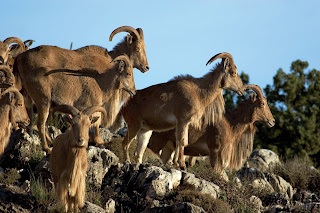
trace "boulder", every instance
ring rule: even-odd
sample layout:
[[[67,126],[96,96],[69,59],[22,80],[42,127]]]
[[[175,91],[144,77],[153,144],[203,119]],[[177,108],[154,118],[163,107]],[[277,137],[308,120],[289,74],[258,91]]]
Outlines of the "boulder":
[[[85,201],[85,205],[81,208],[81,212],[92,213],[104,213],[106,212],[103,208],[99,206],[94,204],[87,201]]]
[[[87,152],[88,166],[86,180],[89,184],[99,189],[101,188],[102,180],[105,175],[108,171],[111,166],[114,165],[118,164],[119,160],[119,159],[114,153],[109,150],[96,147],[90,145]]]
[[[187,186],[199,191],[200,193],[204,194],[208,194],[214,198],[215,198],[219,197],[220,191],[220,187],[211,182],[198,178],[196,178],[194,174],[186,172],[183,172],[182,181],[182,186]]]
[[[272,151],[267,149],[258,149],[254,150],[247,161],[248,167],[251,167],[256,168],[263,172],[271,171],[270,170],[271,168],[277,164],[281,163],[280,162],[279,156]]]
[[[267,180],[276,192],[280,193],[285,195],[287,199],[291,199],[293,197],[294,191],[292,186],[286,181],[281,177],[277,175],[273,174],[267,174],[266,176]]]
[[[173,212],[176,213],[184,212],[185,213],[206,213],[206,211],[201,207],[200,207],[188,202],[177,202],[179,203],[175,203],[173,207]]]

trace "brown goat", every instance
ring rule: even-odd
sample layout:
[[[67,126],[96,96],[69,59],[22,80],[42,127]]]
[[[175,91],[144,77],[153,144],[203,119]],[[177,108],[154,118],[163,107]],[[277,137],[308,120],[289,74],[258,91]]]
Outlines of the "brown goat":
[[[84,54],[78,54],[76,59],[75,54],[66,56],[67,60],[62,59],[58,53],[52,55],[47,52],[48,49],[43,46],[41,46],[22,53],[16,59],[15,66],[18,70],[23,82],[24,88],[32,99],[38,110],[38,124],[39,133],[42,143],[43,148],[46,152],[51,153],[46,141],[45,126],[49,113],[50,106],[65,104],[71,105],[81,110],[89,106],[95,105],[100,106],[105,105],[107,112],[107,116],[104,120],[104,125],[107,127],[111,125],[119,111],[121,100],[120,91],[124,89],[132,94],[135,90],[133,75],[133,68],[127,55],[120,55],[111,63],[104,57],[96,55],[93,56]],[[91,63],[96,63],[96,67],[100,65],[100,69],[86,68],[87,59]],[[62,62],[55,66],[49,66],[46,64],[49,59]],[[74,70],[71,64],[76,62],[80,63],[77,65],[83,68],[79,70]],[[99,134],[98,127],[95,126],[96,131],[94,135],[102,141]],[[43,61],[42,57],[48,59]],[[107,69],[102,68],[107,66]]]
[[[253,89],[258,96],[251,96],[246,100],[239,104],[235,109],[230,112],[227,112],[219,122],[213,125],[208,125],[204,130],[198,130],[194,128],[190,128],[189,137],[189,145],[185,147],[185,154],[192,156],[210,156],[210,162],[213,169],[219,173],[226,168],[238,170],[242,165],[244,160],[248,158],[252,151],[254,134],[256,130],[254,123],[258,122],[262,122],[270,127],[274,126],[275,122],[269,107],[260,87],[256,85],[247,85],[246,89]],[[162,149],[161,158],[165,164],[168,161],[174,149],[170,147],[170,143],[175,143],[175,134],[174,129],[166,132],[155,132],[150,139],[149,148],[153,151],[157,153]]]
[[[122,107],[121,112],[128,126],[128,130],[122,144],[125,158],[126,161],[130,161],[129,156],[128,149],[134,137],[137,135],[138,139],[137,156],[137,162],[141,164],[143,154],[153,131],[165,131],[171,129],[176,128],[176,139],[177,143],[176,150],[179,155],[179,161],[180,167],[185,168],[184,155],[184,148],[188,143],[188,129],[189,125],[199,128],[203,125],[211,123],[219,119],[223,112],[224,108],[224,103],[222,93],[222,89],[230,89],[236,91],[241,95],[244,94],[243,85],[238,73],[232,57],[229,53],[220,53],[211,58],[207,64],[208,64],[219,58],[222,58],[222,63],[217,64],[216,68],[201,78],[195,78],[191,76],[180,76],[168,82],[152,86],[139,91]],[[177,166],[177,157],[174,160]]]
[[[29,123],[29,118],[24,104],[24,100],[23,97],[15,87],[9,87],[9,88],[4,91],[4,92],[0,94],[0,130],[1,128],[0,135],[0,158],[1,158],[4,152],[4,151],[8,144],[11,132],[11,128],[14,124],[18,123],[22,123],[24,125],[28,125]]]
[[[9,37],[2,42],[1,40],[0,43],[0,65],[3,64],[7,64],[11,57],[12,51],[11,53],[9,45],[13,43],[17,43],[21,48],[19,48],[21,52],[25,51],[25,47],[23,42],[19,38],[15,37]]]
[[[0,65],[0,85],[3,86],[7,87],[12,86],[15,84],[15,78],[9,66],[7,65]]]
[[[59,200],[62,204],[66,213],[69,209],[72,211],[77,212],[79,207],[84,206],[85,192],[85,178],[87,167],[87,151],[89,136],[89,128],[91,124],[97,121],[99,117],[92,117],[93,112],[101,112],[106,114],[105,108],[97,106],[92,106],[80,112],[79,110],[74,107],[67,105],[59,105],[52,110],[70,114],[72,119],[68,116],[63,117],[66,119],[70,126],[66,132],[57,136],[55,140],[50,158],[50,168],[57,196]]]

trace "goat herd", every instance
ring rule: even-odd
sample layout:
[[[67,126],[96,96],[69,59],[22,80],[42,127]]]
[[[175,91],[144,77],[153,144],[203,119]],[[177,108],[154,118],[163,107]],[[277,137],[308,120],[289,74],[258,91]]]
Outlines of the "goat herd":
[[[254,123],[260,121],[270,127],[274,126],[275,121],[260,87],[256,85],[243,85],[231,54],[225,52],[215,55],[208,61],[207,65],[218,59],[223,59],[214,68],[201,78],[195,78],[189,75],[175,77],[167,82],[136,91],[133,75],[133,67],[144,73],[149,70],[143,31],[139,28],[135,29],[128,26],[123,26],[114,30],[109,37],[110,42],[118,32],[128,32],[127,36],[110,51],[98,46],[88,46],[74,50],[44,45],[29,49],[32,41],[23,42],[14,36],[0,42],[0,85],[1,89],[0,100],[1,131],[0,136],[0,158],[8,143],[12,128],[19,128],[20,123],[27,127],[31,134],[32,126],[33,108],[37,113],[37,125],[43,149],[50,155],[50,168],[58,198],[66,210],[76,211],[84,204],[85,186],[85,178],[87,167],[86,149],[88,145],[90,125],[95,130],[92,139],[98,145],[104,143],[99,134],[99,126],[115,128],[122,115],[127,124],[127,133],[122,143],[125,160],[130,163],[129,146],[136,136],[138,144],[135,154],[137,164],[142,162],[142,158],[147,146],[155,152],[161,154],[162,162],[167,162],[174,152],[173,163],[183,169],[186,168],[184,154],[192,156],[209,156],[211,165],[216,172],[221,173],[225,168],[238,169],[251,152],[255,130]],[[63,117],[70,127],[52,142],[53,148],[48,147],[46,133],[46,123],[50,112],[59,112],[68,115]],[[233,90],[240,95],[244,95],[245,91],[251,89],[255,93],[230,112],[225,112],[223,89]]]

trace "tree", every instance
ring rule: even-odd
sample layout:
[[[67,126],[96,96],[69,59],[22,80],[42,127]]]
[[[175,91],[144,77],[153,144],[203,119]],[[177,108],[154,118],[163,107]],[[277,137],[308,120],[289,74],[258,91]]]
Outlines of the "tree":
[[[320,151],[320,72],[314,69],[308,72],[305,72],[308,67],[308,63],[298,60],[291,63],[290,73],[286,74],[281,68],[273,78],[273,86],[267,85],[264,90],[270,108],[276,121],[276,125],[270,129],[261,124],[258,124],[258,131],[255,138],[255,144],[257,147],[268,148],[280,154],[285,158],[289,158],[295,155],[302,157],[314,155]]]

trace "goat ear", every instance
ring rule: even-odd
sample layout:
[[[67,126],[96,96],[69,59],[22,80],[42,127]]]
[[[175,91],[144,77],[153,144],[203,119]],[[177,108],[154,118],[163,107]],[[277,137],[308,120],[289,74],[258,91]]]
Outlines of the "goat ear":
[[[133,37],[129,34],[127,34],[126,39],[127,39],[127,43],[130,45],[131,45],[133,41]]]
[[[119,62],[119,71],[122,72],[125,70],[125,62],[121,60]]]
[[[252,102],[254,102],[256,99],[256,94],[255,93],[251,93],[249,97]]]
[[[36,41],[34,40],[26,40],[24,43],[26,48],[29,48],[33,43],[34,42]]]
[[[226,69],[229,65],[229,59],[225,58],[223,62],[224,64],[224,70],[226,70]]]
[[[100,118],[97,116],[95,116],[90,119],[91,120],[91,124],[94,124],[96,122],[98,122],[96,121]]]

